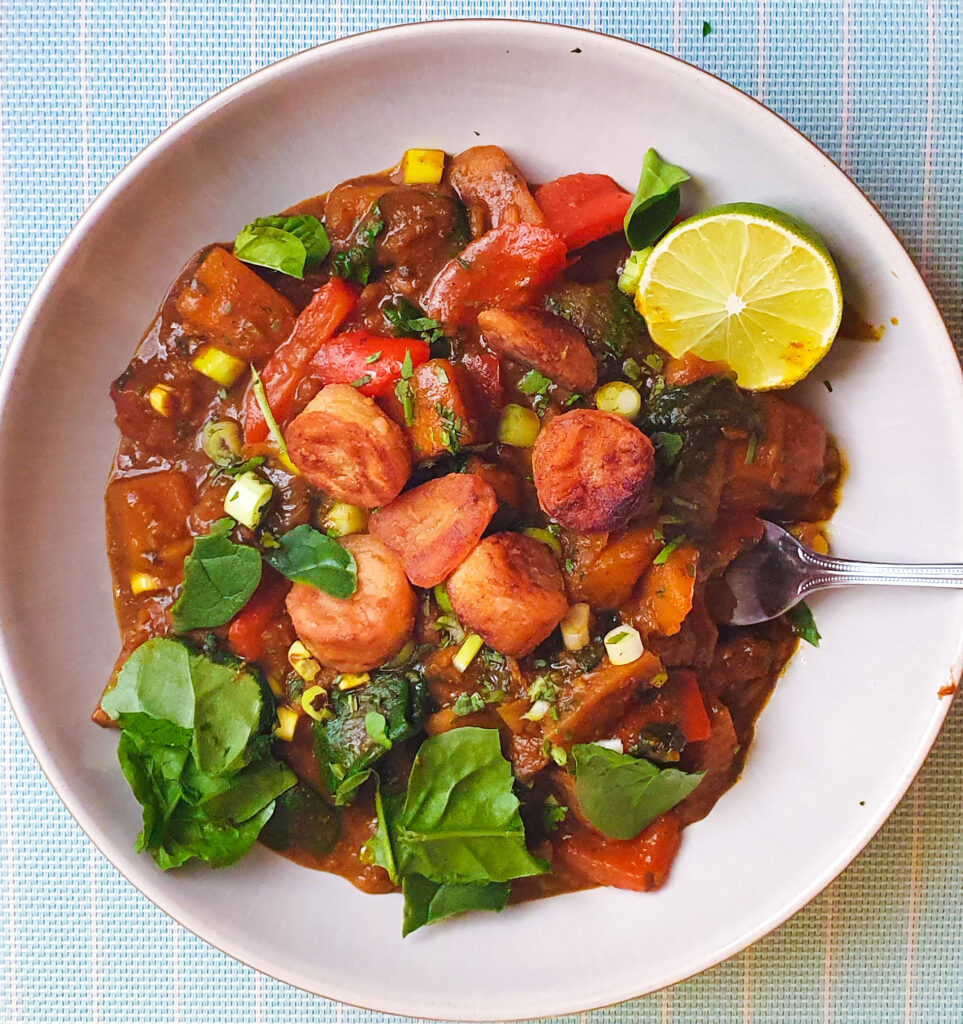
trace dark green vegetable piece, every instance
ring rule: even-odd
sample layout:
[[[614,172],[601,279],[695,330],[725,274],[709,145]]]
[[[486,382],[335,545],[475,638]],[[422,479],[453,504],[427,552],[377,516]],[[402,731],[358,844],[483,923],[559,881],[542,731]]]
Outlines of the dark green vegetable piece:
[[[180,641],[154,637],[135,650],[119,672],[116,686],[103,696],[102,708],[122,729],[117,753],[123,771],[143,810],[143,828],[134,848],[149,851],[162,869],[176,867],[194,857],[220,867],[234,862],[250,848],[265,823],[270,819],[276,798],[295,784],[294,774],[270,754],[270,730],[274,709],[264,683],[247,663],[226,656],[214,657],[199,653]]]
[[[674,465],[677,477],[691,478],[705,469],[711,461],[723,427],[738,428],[762,436],[761,424],[752,398],[740,390],[733,379],[727,376],[715,375],[681,387],[653,389],[643,408],[642,428],[653,440],[659,455],[659,465],[664,469]]]
[[[314,586],[337,598],[348,598],[357,590],[357,565],[351,553],[336,541],[306,524],[301,524],[278,538],[278,546],[264,551],[264,558],[270,565],[289,579]]]
[[[225,517],[212,524],[209,534],[195,538],[192,551],[184,562],[184,583],[179,597],[171,609],[175,628],[179,632],[200,628],[209,628],[225,624],[244,607],[259,583],[262,571],[261,556],[255,548],[234,543],[228,536],[236,524],[233,519]]]
[[[641,364],[647,356],[655,351],[647,334],[644,321],[635,308],[631,299],[619,290],[616,283],[607,281],[588,284],[566,282],[546,297],[545,306],[549,311],[567,320],[580,330],[596,358],[618,363],[629,355]]]
[[[323,778],[339,805],[350,802],[356,789],[368,778],[370,768],[394,745],[410,737],[422,728],[426,717],[426,688],[423,680],[417,672],[377,671],[372,674],[370,682],[364,686],[348,691],[332,688],[329,707],[334,714],[327,721],[314,723],[315,751]],[[378,722],[372,716],[378,714],[384,719],[383,734],[368,726]]]
[[[445,918],[473,910],[486,910],[498,912],[506,907],[510,891],[510,883],[468,883],[456,884],[435,882],[416,874],[405,876],[402,886],[405,900],[402,933],[403,937],[423,926],[433,924]]]
[[[821,635],[816,626],[812,612],[805,601],[801,601],[787,612],[794,634],[812,646],[818,647],[821,639]]]
[[[689,179],[689,175],[681,168],[663,161],[652,147],[644,156],[640,180],[631,205],[625,216],[624,227],[626,239],[633,250],[639,250],[651,245],[670,227],[679,210],[680,202],[680,184]]]
[[[418,750],[409,780],[404,808],[393,824],[392,840],[399,873],[404,879],[414,873],[440,884],[507,882],[514,878],[542,873],[547,867],[528,852],[510,764],[502,756],[498,730],[463,727],[428,738]]]
[[[322,261],[330,249],[330,244],[323,224],[312,215],[276,216],[259,218],[242,229],[234,242],[234,255],[245,262],[275,270],[297,278],[303,278],[305,266]]]
[[[649,762],[610,750],[595,744],[577,744],[572,749],[576,766],[576,793],[581,809],[592,825],[607,836],[617,839],[631,839],[640,833],[648,824],[683,800],[702,780],[704,773],[689,774],[673,769],[660,769]]]
[[[298,784],[278,798],[273,816],[261,832],[259,840],[267,846],[280,852],[302,849],[318,857],[323,857],[332,851],[341,834],[340,813],[314,790],[302,784]]]
[[[705,38],[712,32],[712,26],[710,22],[704,20],[702,24],[702,37]]]

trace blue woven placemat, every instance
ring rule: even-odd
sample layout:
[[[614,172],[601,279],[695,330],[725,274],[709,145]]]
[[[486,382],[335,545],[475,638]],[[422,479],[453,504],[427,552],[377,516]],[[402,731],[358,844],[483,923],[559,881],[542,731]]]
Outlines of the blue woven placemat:
[[[318,42],[386,24],[458,16],[507,16],[580,25],[616,34],[680,55],[758,97],[799,127],[850,172],[894,226],[931,285],[960,351],[963,347],[963,61],[958,0],[564,0],[492,3],[475,0],[300,0],[101,2],[6,0],[0,6],[0,355],[47,260],[86,205],[127,160],[179,115],[249,71]],[[958,701],[917,782],[873,843],[836,883],[783,927],[734,960],[663,993],[581,1017],[588,1022],[826,1022],[959,1024],[963,1016],[963,704]],[[4,700],[0,696],[0,1020],[13,1022],[365,1022],[389,1019],[315,998],[245,969],[184,931],[142,898],[89,844],[43,777]]]

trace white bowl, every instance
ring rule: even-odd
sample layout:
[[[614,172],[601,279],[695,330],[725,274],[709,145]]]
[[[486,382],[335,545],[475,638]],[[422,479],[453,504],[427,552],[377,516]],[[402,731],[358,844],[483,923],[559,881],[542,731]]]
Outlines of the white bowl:
[[[745,95],[677,59],[612,38],[543,24],[469,21],[389,29],[332,43],[273,65],[216,96],[167,131],[128,166],[89,209],[52,262],[27,308],[3,368],[0,428],[0,669],[23,730],[54,787],[91,839],[145,895],[205,940],[261,971],[326,996],[394,1013],[475,1020],[570,1013],[643,994],[719,963],[778,925],[833,879],[879,828],[914,776],[949,707],[936,691],[960,675],[963,594],[897,590],[838,592],[813,602],[824,643],[798,652],[765,709],[744,777],[705,820],[688,829],[668,886],[653,895],[599,888],[428,928],[402,941],[400,896],[369,898],[335,876],[305,870],[261,848],[230,870],[162,873],[132,849],[140,812],[115,762],[115,738],[87,721],[119,647],[104,549],[102,490],[117,438],[107,394],[182,264],[204,242],[232,237],[239,225],[355,175],[392,164],[408,144],[459,150],[482,141],[504,145],[535,181],[578,170],[607,172],[631,187],[649,145],[691,172],[690,209],[738,199],[768,203],[798,214],[822,232],[840,262],[849,294],[870,322],[888,324],[880,344],[838,342],[805,395],[839,439],[851,466],[831,532],[837,552],[856,557],[963,561],[963,396],[959,366],[937,310],[904,250],[874,208],[834,165],[794,129]]]

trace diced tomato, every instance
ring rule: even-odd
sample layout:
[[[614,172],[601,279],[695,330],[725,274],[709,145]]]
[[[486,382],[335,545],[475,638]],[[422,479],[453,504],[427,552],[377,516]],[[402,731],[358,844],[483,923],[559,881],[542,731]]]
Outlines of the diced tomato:
[[[624,219],[633,197],[607,175],[578,173],[561,177],[539,187],[535,194],[535,199],[545,216],[548,227],[558,235],[570,250],[577,249],[587,244],[622,230]]]
[[[380,336],[365,330],[357,330],[340,335],[323,344],[311,361],[311,373],[317,376],[323,385],[334,383],[351,384],[369,377],[366,383],[356,385],[361,394],[373,398],[389,394],[401,376],[402,366],[406,353],[410,353],[412,368],[428,361],[431,352],[428,343],[421,339]]]
[[[681,842],[681,830],[677,816],[671,810],[655,820],[632,840],[615,840],[606,837],[594,830],[577,824],[560,834],[554,843],[554,855],[568,868],[595,884],[639,891],[649,891],[660,888],[665,882]]]
[[[299,315],[288,338],[278,346],[261,372],[269,406],[280,424],[286,423],[292,415],[296,391],[312,359],[323,344],[331,338],[356,304],[358,292],[355,287],[339,278],[332,278],[314,296],[309,304]],[[265,441],[269,430],[252,391],[249,388],[246,401],[245,420],[245,441],[249,444]]]
[[[268,628],[284,613],[286,595],[293,585],[278,573],[265,565],[260,583],[248,602],[229,624],[228,641],[236,654],[249,660],[256,660],[262,657],[266,648]]]
[[[423,302],[426,314],[454,328],[471,323],[482,309],[491,307],[513,309],[532,304],[549,282],[563,270],[566,264],[566,247],[556,234],[546,228],[523,223],[505,224],[486,233],[468,245],[458,256],[443,267],[433,282]]]
[[[214,247],[197,269],[194,275],[177,300],[177,310],[186,323],[237,357],[247,360],[257,360],[265,357],[290,334],[297,310],[288,300],[256,274],[252,269],[223,248]]]

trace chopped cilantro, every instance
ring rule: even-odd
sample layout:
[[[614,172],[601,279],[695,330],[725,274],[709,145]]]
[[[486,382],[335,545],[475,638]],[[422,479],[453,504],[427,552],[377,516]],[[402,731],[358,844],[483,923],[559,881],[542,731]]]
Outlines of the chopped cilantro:
[[[811,610],[805,601],[801,601],[787,612],[794,633],[803,640],[815,647],[819,646],[821,635],[816,626]]]
[[[712,27],[709,21],[704,20],[702,24],[702,35],[703,39],[710,35],[712,31]]]
[[[374,353],[373,353],[365,358],[365,364],[372,364],[378,362],[381,358],[383,353],[380,350]]]
[[[553,382],[535,369],[532,369],[527,372],[518,383],[518,390],[527,395],[544,395]]]
[[[366,374],[350,382],[351,386],[359,388],[368,384],[371,383],[372,379],[371,375]]]
[[[686,539],[684,534],[681,534],[670,542],[665,545],[656,556],[654,560],[654,564],[659,565],[665,564],[670,556]]]
[[[464,431],[464,422],[460,417],[456,417],[453,410],[445,407],[438,403],[435,410],[442,422],[440,430],[440,440],[442,445],[452,456],[456,456],[461,450],[461,441]]]
[[[465,716],[483,710],[485,706],[485,700],[481,693],[475,692],[470,694],[466,693],[460,694],[452,707],[453,713],[457,716]]]

